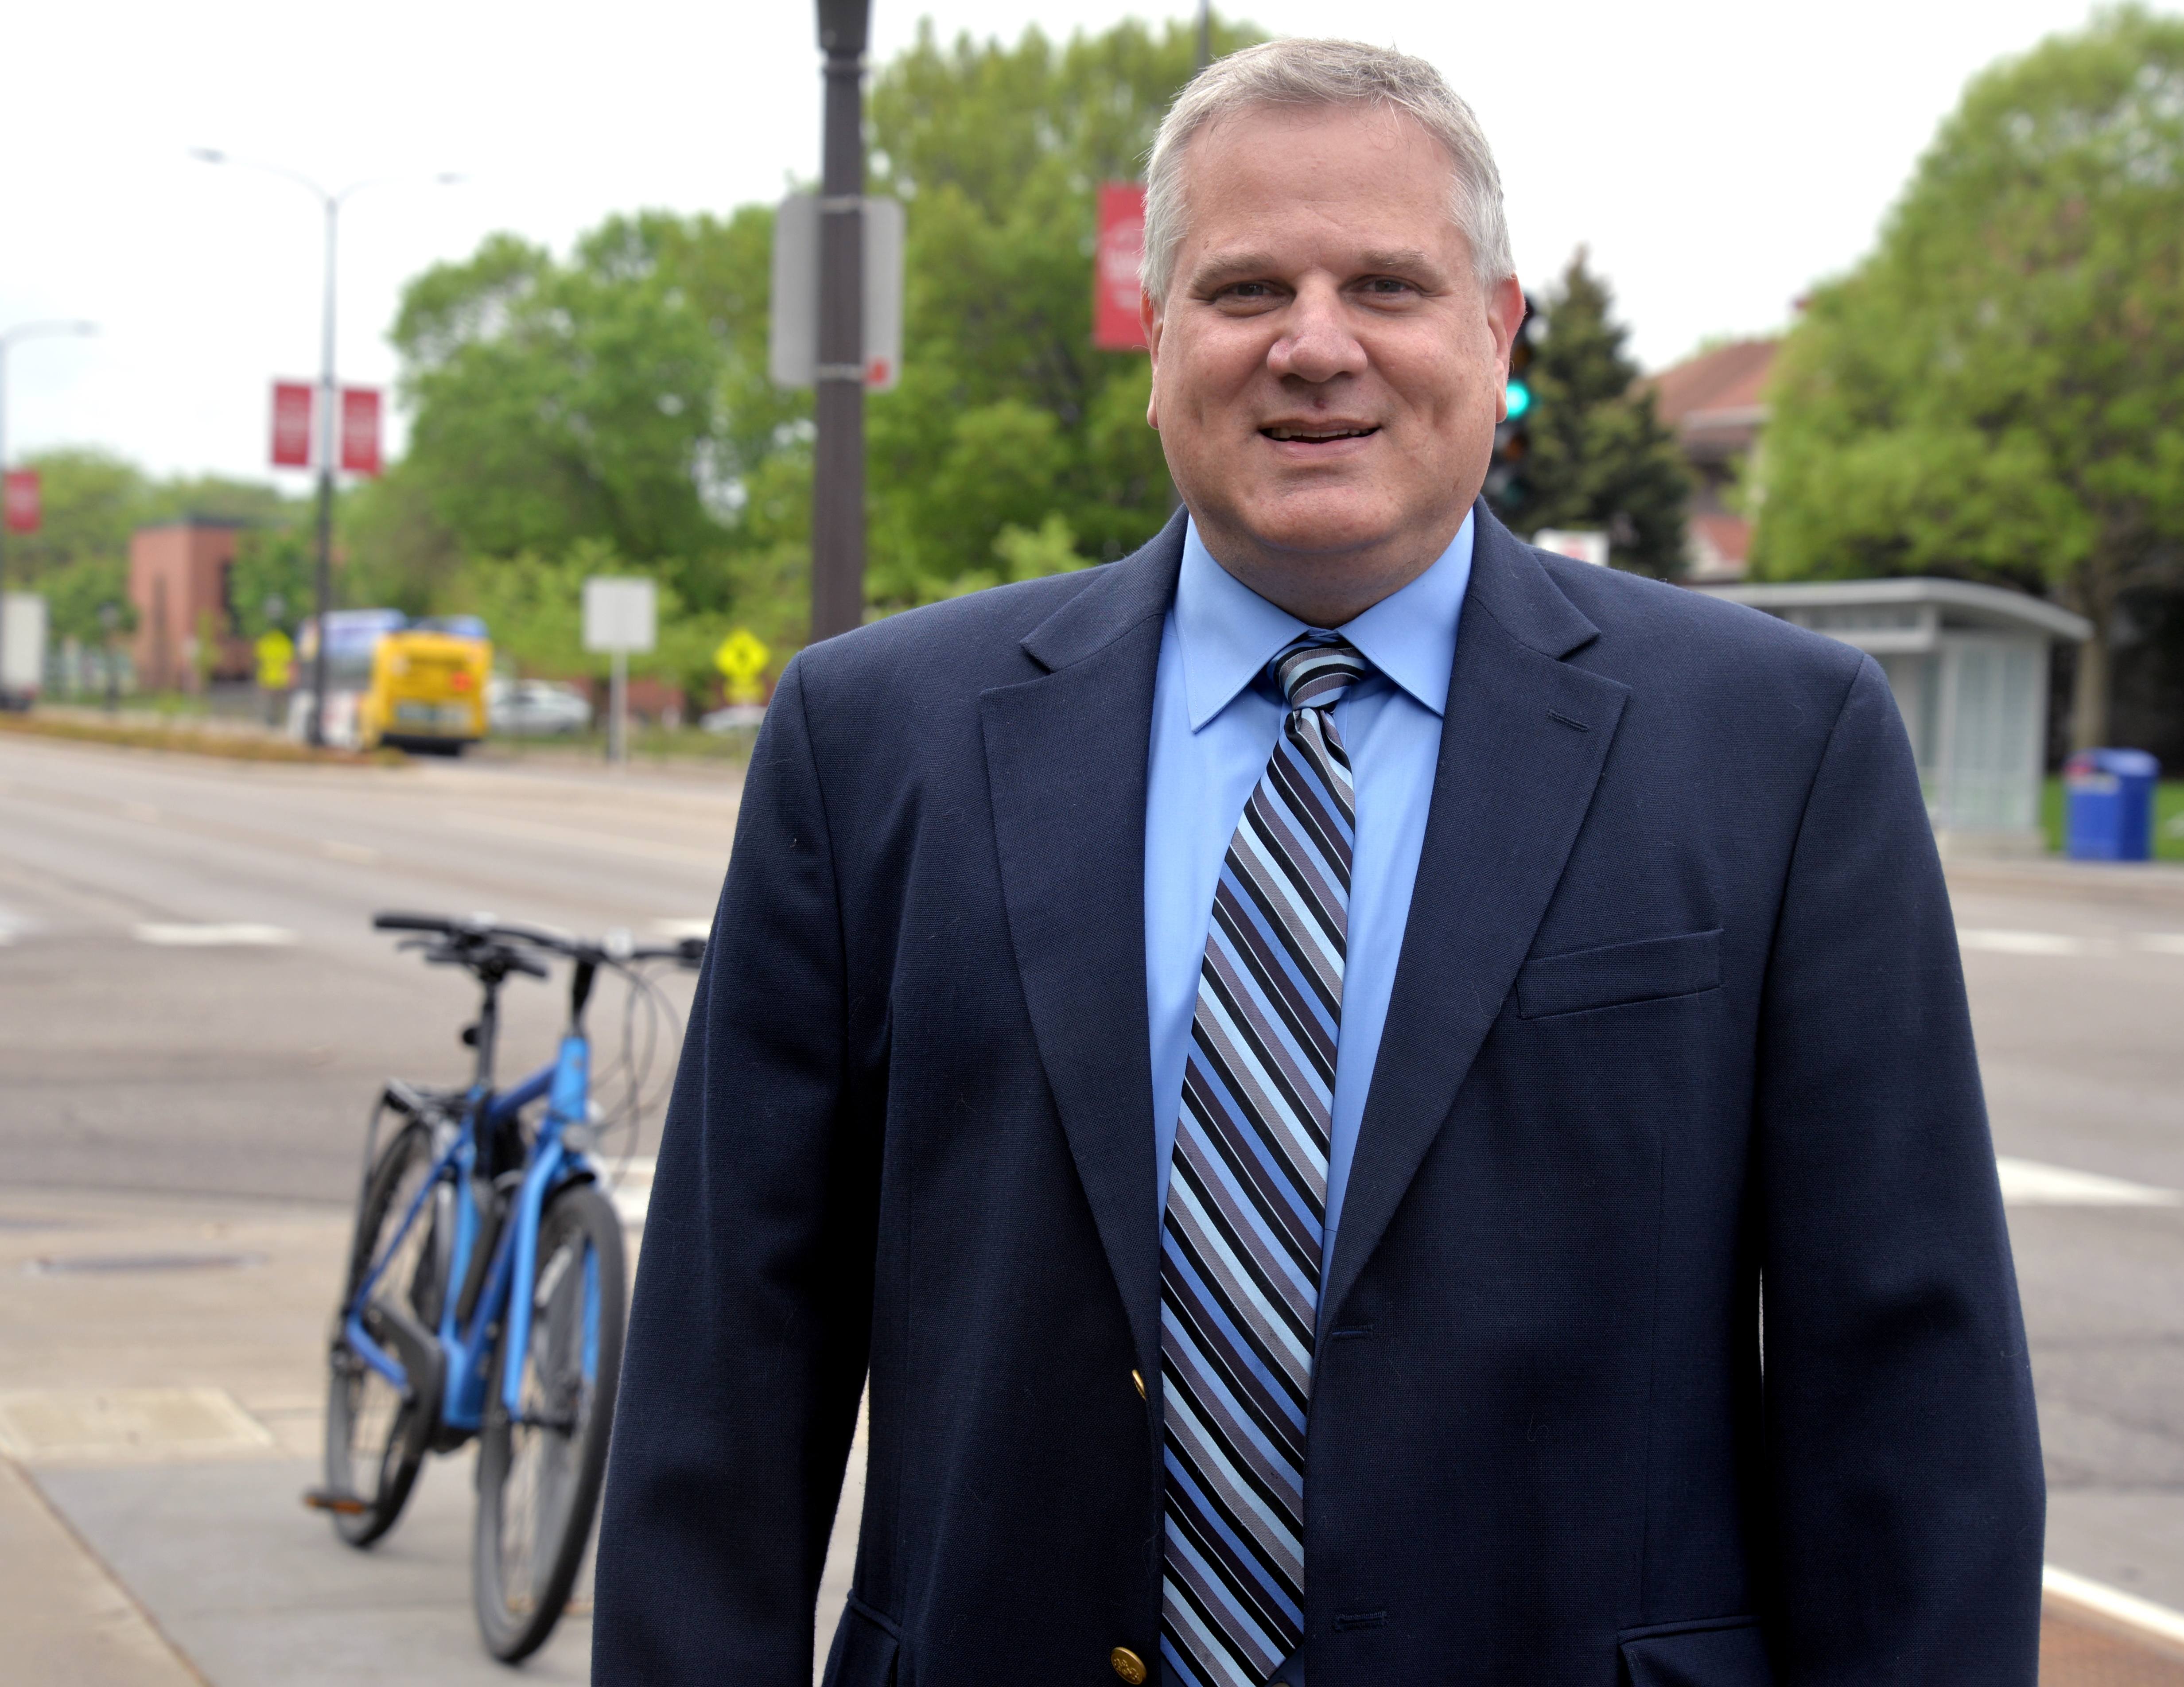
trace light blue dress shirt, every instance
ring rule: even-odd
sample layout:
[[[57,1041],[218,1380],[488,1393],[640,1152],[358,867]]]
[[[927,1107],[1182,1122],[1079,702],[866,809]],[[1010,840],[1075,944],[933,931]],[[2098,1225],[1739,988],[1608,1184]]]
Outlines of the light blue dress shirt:
[[[1232,576],[1206,549],[1194,523],[1187,525],[1177,596],[1164,624],[1157,667],[1149,766],[1144,910],[1159,1211],[1164,1213],[1189,1045],[1216,882],[1244,805],[1265,769],[1287,711],[1264,671],[1273,656],[1307,626]],[[1388,1007],[1428,817],[1461,610],[1473,563],[1474,522],[1468,516],[1448,548],[1423,575],[1339,629],[1377,671],[1336,704],[1335,722],[1353,764],[1356,815],[1346,963],[1333,1106],[1324,1257],[1329,1259]]]

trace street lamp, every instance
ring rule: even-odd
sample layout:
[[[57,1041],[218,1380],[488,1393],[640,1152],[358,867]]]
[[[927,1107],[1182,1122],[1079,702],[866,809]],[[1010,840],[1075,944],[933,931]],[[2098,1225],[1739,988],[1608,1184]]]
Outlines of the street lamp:
[[[326,216],[320,390],[315,435],[318,464],[315,598],[317,635],[313,655],[312,699],[308,715],[308,740],[313,746],[323,746],[328,655],[327,618],[332,608],[331,536],[338,420],[335,342],[337,220],[342,203],[365,188],[411,178],[375,176],[331,192],[309,177],[280,165],[233,157],[214,148],[191,148],[190,156],[211,164],[235,164],[275,175],[303,187],[319,201]],[[463,180],[457,173],[441,173],[430,178],[437,185],[452,185]]]
[[[0,469],[7,461],[5,443],[7,353],[16,342],[38,337],[93,334],[98,331],[94,323],[78,320],[42,320],[21,324],[0,332]],[[4,639],[7,523],[0,518],[0,639]]]

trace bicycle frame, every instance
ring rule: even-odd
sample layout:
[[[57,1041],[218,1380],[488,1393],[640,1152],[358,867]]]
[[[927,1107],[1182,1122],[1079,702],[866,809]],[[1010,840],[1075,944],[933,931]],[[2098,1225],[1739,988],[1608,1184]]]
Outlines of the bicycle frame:
[[[529,1293],[510,1294],[512,1283],[529,1284],[536,1272],[538,1224],[548,1197],[566,1183],[594,1175],[587,1155],[563,1142],[564,1132],[586,1120],[589,1096],[588,1040],[580,1028],[564,1033],[555,1061],[505,1092],[493,1094],[483,1080],[490,1066],[493,1005],[490,995],[480,1020],[480,1079],[465,1098],[462,1122],[440,1154],[382,1255],[371,1263],[344,1312],[343,1333],[357,1355],[407,1397],[415,1393],[408,1367],[375,1340],[363,1322],[374,1287],[429,1200],[448,1182],[455,1190],[454,1245],[437,1330],[427,1332],[412,1323],[408,1342],[437,1346],[442,1373],[437,1421],[444,1427],[475,1433],[481,1426],[497,1324],[505,1306],[507,1324],[498,1337],[518,1359],[527,1350],[532,1304]],[[526,1160],[510,1221],[500,1228],[488,1272],[466,1324],[459,1327],[459,1286],[466,1282],[484,1220],[473,1194],[479,1144],[542,1095],[549,1103]],[[596,1266],[588,1261],[584,1367],[588,1378],[597,1370]],[[502,1405],[520,1422],[522,1365],[512,1361],[503,1368]],[[406,1317],[399,1308],[380,1309],[396,1321]]]

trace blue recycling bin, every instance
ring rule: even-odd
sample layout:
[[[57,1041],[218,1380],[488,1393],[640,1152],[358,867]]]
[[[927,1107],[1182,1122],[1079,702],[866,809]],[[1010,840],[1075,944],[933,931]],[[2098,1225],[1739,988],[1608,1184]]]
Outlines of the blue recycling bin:
[[[2152,754],[2139,750],[2101,749],[2076,752],[2064,763],[2066,855],[2074,860],[2148,861],[2153,855],[2155,788],[2160,766]]]

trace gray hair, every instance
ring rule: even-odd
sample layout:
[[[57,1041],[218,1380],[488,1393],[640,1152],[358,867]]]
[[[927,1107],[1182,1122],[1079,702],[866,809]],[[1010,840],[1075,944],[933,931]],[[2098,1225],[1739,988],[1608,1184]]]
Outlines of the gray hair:
[[[1454,166],[1453,221],[1466,239],[1479,284],[1490,287],[1514,273],[1498,170],[1476,116],[1429,62],[1398,52],[1340,39],[1294,39],[1264,42],[1214,62],[1182,90],[1163,119],[1150,154],[1140,281],[1156,301],[1165,298],[1184,233],[1184,162],[1189,142],[1201,130],[1225,117],[1263,106],[1318,107],[1376,104],[1413,118],[1448,151]]]

